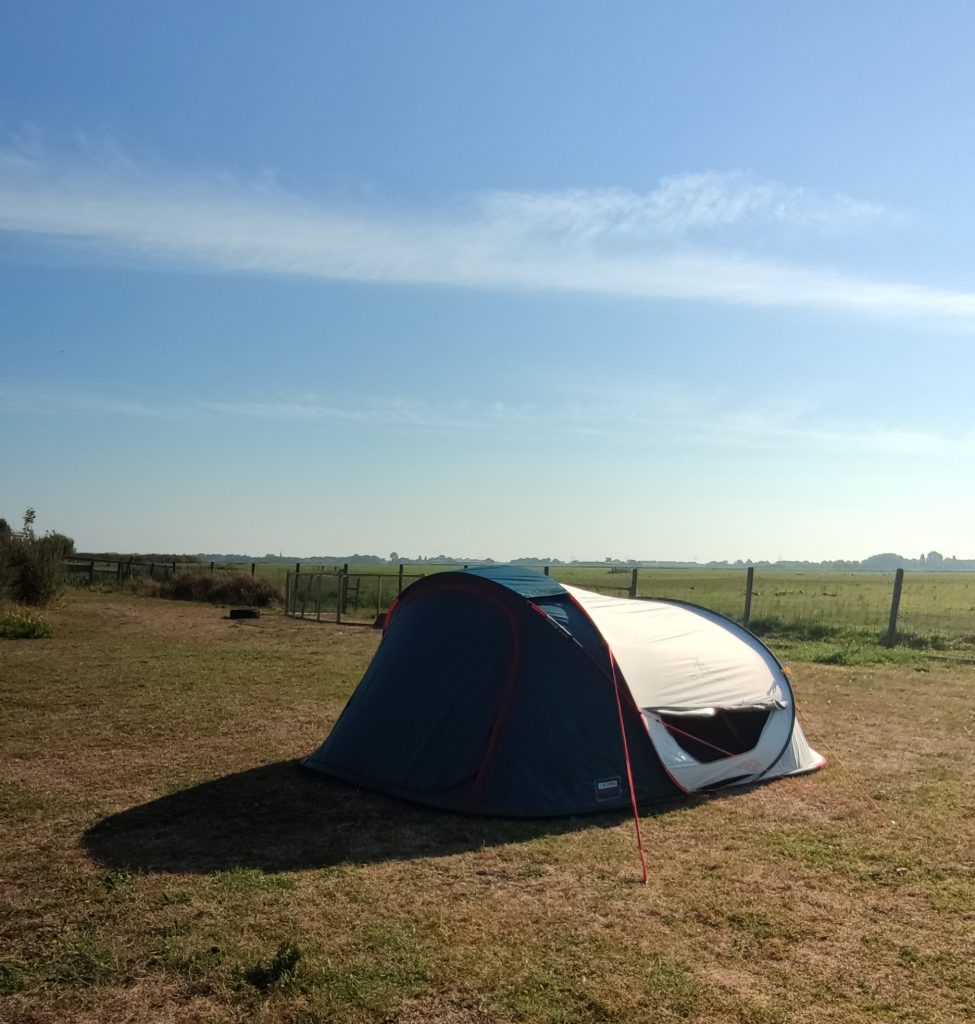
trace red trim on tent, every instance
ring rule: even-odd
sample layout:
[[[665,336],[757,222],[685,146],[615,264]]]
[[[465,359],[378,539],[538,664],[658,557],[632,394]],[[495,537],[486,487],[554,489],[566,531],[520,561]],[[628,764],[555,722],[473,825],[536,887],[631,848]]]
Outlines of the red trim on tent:
[[[620,694],[620,686],[616,663],[611,651],[609,651],[610,662],[613,676],[613,682],[624,754],[627,777],[636,832],[638,848],[642,872],[642,878],[644,885],[648,884],[648,873],[643,843],[641,827],[626,733]]]
[[[384,638],[389,628],[390,622],[394,613],[400,605],[401,597],[397,596],[392,603],[386,614],[383,625],[383,636]]]
[[[634,820],[643,881],[645,886],[649,881],[637,800],[626,732],[618,666],[607,641],[584,607],[572,595],[567,593],[569,599],[591,624],[600,638],[608,656],[611,675],[618,715],[624,758]],[[636,712],[644,727],[643,717],[635,703],[627,685],[626,693],[629,698],[629,707]],[[558,628],[563,628],[542,610],[533,604],[533,608],[548,619]],[[656,755],[656,750],[648,731],[648,740]],[[666,768],[661,757],[657,756],[666,773]],[[673,780],[680,790],[684,789]]]

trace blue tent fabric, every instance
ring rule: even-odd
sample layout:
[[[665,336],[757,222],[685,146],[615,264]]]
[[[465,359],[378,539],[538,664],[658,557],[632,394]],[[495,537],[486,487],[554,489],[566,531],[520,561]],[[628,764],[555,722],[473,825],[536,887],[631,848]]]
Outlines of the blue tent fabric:
[[[429,575],[408,587],[391,613],[383,640],[369,668],[325,742],[303,763],[314,769],[385,793],[452,810],[503,816],[551,816],[630,806],[620,726],[606,655],[591,624],[556,581],[518,567],[490,567]],[[641,801],[668,799],[679,794],[654,756],[638,713],[632,705],[626,708],[625,722]]]

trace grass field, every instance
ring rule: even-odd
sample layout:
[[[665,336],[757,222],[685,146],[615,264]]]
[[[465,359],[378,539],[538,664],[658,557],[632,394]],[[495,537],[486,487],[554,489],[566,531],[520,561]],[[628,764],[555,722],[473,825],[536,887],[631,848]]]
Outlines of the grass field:
[[[324,737],[379,640],[372,630],[295,621],[276,613],[236,623],[214,607],[73,590],[49,616],[55,631],[51,639],[0,642],[0,701],[4,721],[0,783],[0,1020],[7,1022],[442,1022],[709,1022],[824,1024],[855,1022],[966,1022],[975,1019],[975,737],[975,670],[937,661],[867,667],[796,665],[794,677],[810,740],[832,758],[826,771],[725,796],[643,810],[652,884],[640,886],[631,819],[614,815],[541,822],[489,821],[426,811],[308,775],[295,762]]]

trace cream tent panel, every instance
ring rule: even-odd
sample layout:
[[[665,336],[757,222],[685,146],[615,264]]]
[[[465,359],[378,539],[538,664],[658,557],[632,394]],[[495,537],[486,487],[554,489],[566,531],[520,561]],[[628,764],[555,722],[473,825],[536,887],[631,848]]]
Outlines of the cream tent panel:
[[[756,638],[730,620],[703,609],[669,602],[622,600],[566,586],[566,590],[585,611],[607,643],[637,706],[641,711],[650,737],[667,772],[679,787],[690,792],[733,781],[744,785],[760,778],[812,770],[823,763],[822,758],[808,746],[796,721],[791,687],[778,661]],[[692,735],[694,717],[749,708],[767,709],[768,717],[752,749],[725,753],[711,743],[710,760],[697,760],[681,741],[682,735]]]

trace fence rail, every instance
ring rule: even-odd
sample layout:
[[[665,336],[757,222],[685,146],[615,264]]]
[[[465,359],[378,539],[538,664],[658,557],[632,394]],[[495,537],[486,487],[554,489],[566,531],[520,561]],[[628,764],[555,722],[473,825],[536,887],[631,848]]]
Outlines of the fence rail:
[[[137,576],[147,576],[151,578],[164,579],[176,574],[179,562],[144,561],[131,558],[123,559],[70,558],[64,562],[64,569],[70,581],[92,584],[96,582],[114,582],[119,583]]]

